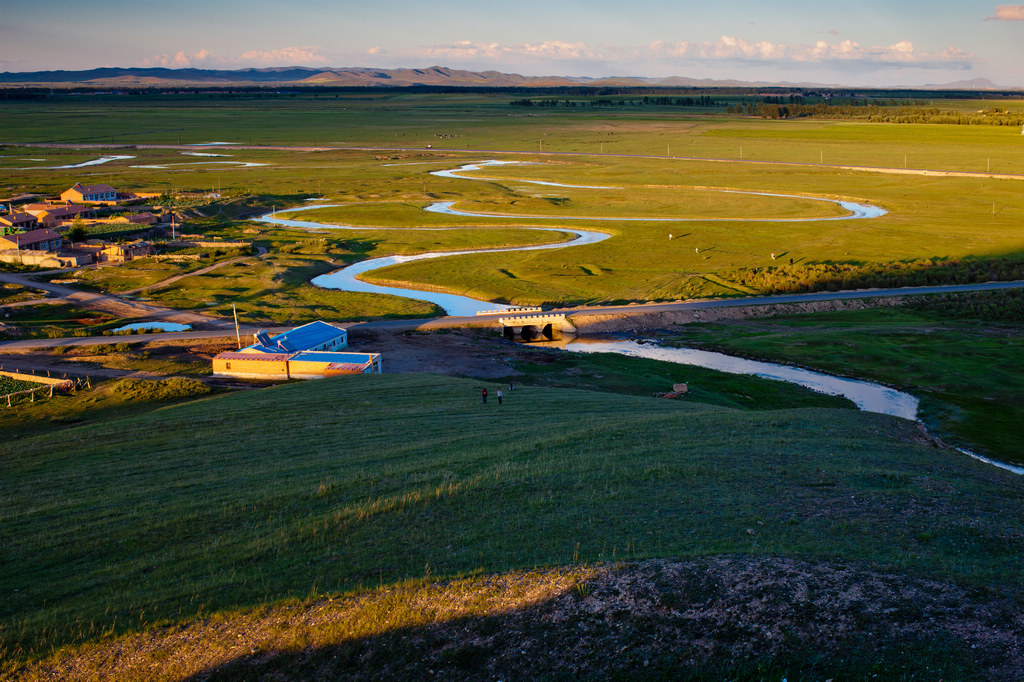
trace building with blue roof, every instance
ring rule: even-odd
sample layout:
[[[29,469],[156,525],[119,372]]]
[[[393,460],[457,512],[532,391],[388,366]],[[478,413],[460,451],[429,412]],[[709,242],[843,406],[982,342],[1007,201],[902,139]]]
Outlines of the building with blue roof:
[[[263,379],[321,378],[341,374],[381,372],[381,356],[377,353],[348,353],[339,351],[347,347],[347,330],[325,322],[316,321],[273,336],[265,330],[258,331],[254,336],[254,343],[240,350],[222,353],[213,358],[213,375]]]
[[[272,336],[265,330],[259,330],[254,336],[254,343],[239,352],[276,353],[292,353],[304,351],[330,351],[339,350],[347,347],[347,330],[319,320],[296,328],[289,331]]]

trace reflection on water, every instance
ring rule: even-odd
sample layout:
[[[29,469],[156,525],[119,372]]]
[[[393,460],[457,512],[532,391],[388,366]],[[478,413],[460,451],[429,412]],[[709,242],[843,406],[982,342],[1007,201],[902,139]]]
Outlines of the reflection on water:
[[[724,193],[799,199],[837,204],[851,213],[847,215],[828,217],[773,218],[758,217],[724,218],[701,217],[697,218],[671,217],[618,217],[527,215],[495,214],[464,211],[454,208],[455,201],[436,202],[426,207],[426,211],[466,217],[507,217],[604,221],[679,222],[733,222],[738,220],[748,222],[808,222],[869,219],[883,216],[888,212],[881,207],[825,197],[808,196],[766,192],[709,188],[709,190]],[[432,175],[449,178],[497,182],[514,182],[579,189],[624,189],[620,187],[606,186],[572,185],[556,182],[522,179],[501,179],[478,176],[465,176],[458,173],[478,170],[491,166],[522,165],[535,165],[526,162],[489,160],[448,170],[432,171]]]
[[[167,332],[174,332],[187,331],[191,329],[191,325],[168,322],[142,322],[136,323],[128,324],[113,330],[115,332],[143,330],[155,330]]]
[[[470,316],[484,311],[506,309],[510,306],[453,294],[377,285],[358,279],[358,275],[392,265],[433,258],[505,251],[522,251],[555,249],[594,243],[607,239],[609,235],[603,233],[565,228],[522,228],[531,230],[550,231],[574,234],[575,238],[569,241],[541,245],[446,252],[436,252],[402,256],[394,256],[371,259],[355,263],[340,270],[316,277],[310,282],[316,286],[347,291],[387,294],[432,302],[441,307],[451,316]],[[298,226],[316,225],[320,228],[329,226],[301,221],[276,219],[269,220],[265,215],[262,220]]]
[[[135,158],[135,156],[127,155],[113,155],[101,157],[89,161],[73,164],[49,167],[49,169],[74,169],[103,164],[115,161],[131,159]]]
[[[564,346],[567,350],[582,352],[611,352],[625,355],[698,366],[729,373],[752,375],[797,384],[818,392],[846,397],[856,404],[859,409],[915,420],[917,415],[918,399],[911,395],[879,384],[833,376],[800,368],[736,357],[719,353],[688,348],[675,348],[628,340],[596,339],[577,338],[566,342]]]

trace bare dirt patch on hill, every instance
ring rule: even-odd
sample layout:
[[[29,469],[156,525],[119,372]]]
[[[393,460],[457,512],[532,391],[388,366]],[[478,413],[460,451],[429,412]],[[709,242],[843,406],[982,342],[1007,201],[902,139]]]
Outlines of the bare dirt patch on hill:
[[[161,627],[55,655],[14,673],[14,679],[310,679],[693,679],[960,679],[1015,680],[1024,677],[1024,611],[1018,597],[927,579],[878,571],[864,564],[737,556],[679,561],[664,560],[547,569],[384,587],[354,597],[314,597],[307,601]]]

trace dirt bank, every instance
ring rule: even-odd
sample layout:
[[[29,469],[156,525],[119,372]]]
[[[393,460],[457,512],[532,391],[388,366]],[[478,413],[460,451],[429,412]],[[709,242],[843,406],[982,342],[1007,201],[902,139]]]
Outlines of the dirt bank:
[[[384,373],[403,373],[424,372],[487,379],[520,374],[510,366],[516,354],[536,352],[530,348],[504,341],[497,328],[492,331],[475,329],[456,329],[425,332],[358,329],[351,331],[349,339],[349,349],[358,352],[375,352],[381,354]]]
[[[575,325],[581,334],[592,334],[622,332],[640,333],[644,331],[670,329],[678,325],[725,320],[740,320],[750,318],[862,309],[903,305],[906,299],[902,297],[889,298],[834,300],[796,303],[705,308],[700,310],[661,312],[646,314],[594,314],[578,313],[570,315],[570,319]]]

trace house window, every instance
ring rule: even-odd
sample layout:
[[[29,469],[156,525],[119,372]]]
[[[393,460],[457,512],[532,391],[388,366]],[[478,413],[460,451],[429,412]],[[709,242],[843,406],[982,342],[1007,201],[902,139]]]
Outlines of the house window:
[[[230,362],[226,362],[225,365],[225,369],[231,370],[231,364]]]

